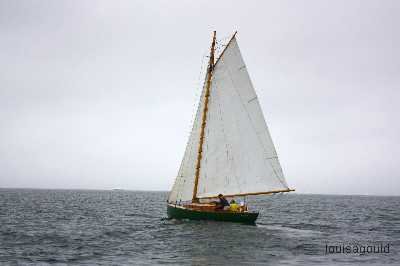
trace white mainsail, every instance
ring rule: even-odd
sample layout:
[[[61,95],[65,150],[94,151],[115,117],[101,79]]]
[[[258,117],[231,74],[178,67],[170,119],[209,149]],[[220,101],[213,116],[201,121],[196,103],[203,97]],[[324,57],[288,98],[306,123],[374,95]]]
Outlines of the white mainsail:
[[[216,197],[219,193],[226,195],[242,195],[284,190],[289,189],[285,179],[256,94],[252,85],[235,37],[233,37],[213,69],[205,130],[205,135],[202,153],[201,165],[198,183],[197,198]],[[204,88],[193,127],[180,169],[169,197],[169,202],[188,201],[192,200],[196,166],[202,118],[202,111],[204,107]]]
[[[236,38],[233,38],[215,66],[212,77],[209,102],[209,107],[207,116],[205,142],[203,148],[203,157],[201,163],[197,198],[216,196],[220,193],[228,195],[246,194],[288,189],[283,173],[256,94],[251,82],[237,43]]]

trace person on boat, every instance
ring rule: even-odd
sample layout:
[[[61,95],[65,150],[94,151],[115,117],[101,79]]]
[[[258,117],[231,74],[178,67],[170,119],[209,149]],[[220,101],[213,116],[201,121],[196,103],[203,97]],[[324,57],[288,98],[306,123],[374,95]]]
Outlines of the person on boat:
[[[234,199],[233,198],[230,202],[229,210],[234,212],[238,212],[239,210],[239,206],[240,208],[239,203],[238,205]]]
[[[229,207],[230,206],[228,201],[226,199],[222,194],[219,194],[218,197],[219,201],[215,203],[217,204],[216,209],[217,210],[222,210],[226,207]]]

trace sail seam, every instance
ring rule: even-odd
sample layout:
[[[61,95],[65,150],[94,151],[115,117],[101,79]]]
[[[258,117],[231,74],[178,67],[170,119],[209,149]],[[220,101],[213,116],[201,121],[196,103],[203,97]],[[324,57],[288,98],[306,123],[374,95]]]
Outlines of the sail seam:
[[[252,98],[253,99],[248,100],[248,104],[249,103],[257,99],[259,97],[256,96]]]

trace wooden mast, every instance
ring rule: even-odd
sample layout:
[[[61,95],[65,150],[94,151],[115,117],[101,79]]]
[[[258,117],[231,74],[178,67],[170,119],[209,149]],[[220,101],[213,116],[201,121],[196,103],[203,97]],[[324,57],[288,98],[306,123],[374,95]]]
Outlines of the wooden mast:
[[[205,99],[204,106],[202,114],[202,119],[200,135],[200,139],[197,157],[197,161],[196,165],[194,185],[193,193],[192,202],[198,202],[197,194],[199,177],[201,164],[203,144],[204,142],[206,121],[207,115],[210,92],[212,73],[214,66],[214,56],[216,36],[216,31],[213,31],[213,35],[210,53],[209,64],[208,63],[207,76],[206,84]]]

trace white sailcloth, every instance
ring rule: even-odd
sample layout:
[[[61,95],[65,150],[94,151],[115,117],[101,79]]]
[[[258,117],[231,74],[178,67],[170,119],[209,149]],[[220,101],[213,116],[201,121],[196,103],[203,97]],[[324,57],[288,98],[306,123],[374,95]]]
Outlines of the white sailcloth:
[[[217,63],[213,72],[210,93],[206,125],[205,140],[201,165],[197,197],[205,197],[216,196],[221,193],[227,195],[246,194],[289,189],[284,178],[274,145],[271,138],[256,94],[251,82],[235,38],[233,38]]]
[[[197,195],[198,198],[213,197],[221,193],[227,195],[247,194],[288,189],[282,170],[259,103],[235,38],[233,38],[215,66],[212,76],[201,164]],[[204,105],[204,87],[192,130],[180,168],[172,190],[169,197],[169,202],[191,201],[193,194],[194,183],[202,116]]]
[[[181,164],[179,170],[178,175],[175,180],[173,187],[169,195],[168,201],[172,203],[186,202],[192,200],[193,194],[195,175],[200,138],[201,127],[203,108],[204,110],[205,90],[206,83],[205,81],[201,95],[192,129]],[[206,77],[207,80],[207,74]]]

